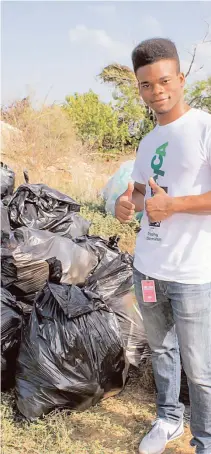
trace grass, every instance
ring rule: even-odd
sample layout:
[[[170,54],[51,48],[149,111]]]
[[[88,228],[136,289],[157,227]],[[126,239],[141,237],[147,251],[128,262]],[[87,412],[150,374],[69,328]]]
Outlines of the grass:
[[[146,383],[147,365],[141,370],[130,369],[129,378],[125,388],[119,395],[102,401],[94,407],[83,412],[71,412],[66,411],[52,412],[43,419],[31,424],[15,420],[14,395],[10,393],[3,393],[1,408],[2,417],[2,454],[137,454],[138,445],[140,440],[146,433],[150,427],[151,420],[155,417],[155,395]],[[169,445],[166,454],[190,454],[194,451],[187,446],[190,435],[188,427],[186,427],[184,437]]]
[[[117,160],[95,155],[77,140],[73,128],[58,106],[44,107],[39,111],[34,111],[29,105],[23,106],[17,105],[10,112],[6,120],[22,131],[21,140],[11,140],[3,149],[2,160],[13,168],[16,174],[16,187],[23,182],[23,170],[27,167],[31,184],[43,182],[68,194],[82,203],[81,215],[92,222],[90,233],[106,237],[117,234],[121,237],[120,244],[121,249],[133,254],[138,223],[134,221],[124,226],[111,216],[105,214],[103,204],[98,194],[109,178],[119,166],[121,161],[129,158],[123,156]],[[2,393],[1,411],[2,431],[2,454],[136,454],[140,438],[146,433],[155,414],[155,399],[151,363],[146,363],[141,370],[130,369],[128,381],[124,389],[119,395],[103,400],[97,405],[82,413],[62,411],[52,413],[43,419],[31,424],[27,424],[16,419],[14,392]],[[187,426],[184,437],[176,442],[169,445],[166,454],[190,454],[194,452],[189,446],[190,432]]]

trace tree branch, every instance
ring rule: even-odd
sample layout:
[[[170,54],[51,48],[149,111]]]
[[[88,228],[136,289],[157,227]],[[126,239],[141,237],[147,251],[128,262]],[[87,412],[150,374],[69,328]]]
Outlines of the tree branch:
[[[197,44],[194,49],[194,51],[192,55],[192,59],[188,70],[186,74],[185,73],[185,77],[189,77],[188,76],[190,73],[195,59],[197,47]]]
[[[202,39],[201,43],[196,44],[194,48],[193,54],[191,54],[192,56],[192,60],[191,60],[189,68],[185,75],[186,79],[190,73],[194,63],[198,46],[199,44],[210,43],[211,41],[211,40],[207,40],[207,36],[209,36],[210,29],[210,25],[209,23],[205,21],[208,27],[203,39]],[[196,72],[204,67],[202,66],[196,71],[194,72]]]

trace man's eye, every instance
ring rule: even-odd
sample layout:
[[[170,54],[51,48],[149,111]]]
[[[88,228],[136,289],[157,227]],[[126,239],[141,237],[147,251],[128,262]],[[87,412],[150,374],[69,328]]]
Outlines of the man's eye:
[[[143,83],[142,88],[149,88],[149,84],[144,84]]]
[[[166,80],[163,80],[164,85],[165,84],[169,82],[169,79],[164,79]]]

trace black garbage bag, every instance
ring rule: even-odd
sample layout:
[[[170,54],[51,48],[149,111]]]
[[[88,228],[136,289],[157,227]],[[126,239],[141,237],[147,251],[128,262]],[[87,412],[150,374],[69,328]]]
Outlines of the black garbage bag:
[[[98,263],[95,271],[99,268],[106,265],[121,254],[120,250],[118,247],[118,242],[120,238],[116,234],[115,236],[111,236],[108,240],[98,236],[91,235],[88,235],[75,239],[74,242],[84,249],[90,253],[94,254],[97,259]]]
[[[70,238],[87,234],[89,229],[90,223],[81,217],[78,213],[80,210],[80,205],[70,197],[60,192],[45,185],[39,184],[25,184],[18,187],[9,204],[9,217],[11,225],[14,228],[25,226],[33,229],[46,230],[56,233],[62,236],[66,236]]]
[[[5,164],[2,161],[1,164],[1,172],[0,176],[1,188],[1,199],[3,199],[5,197],[13,194],[15,182],[15,174],[10,167]]]
[[[106,262],[100,261],[98,266],[88,278],[86,282],[86,285],[89,290],[99,294],[102,299],[106,302],[110,299],[114,297],[122,296],[130,291],[133,285],[133,259],[131,255],[127,253],[123,253],[119,252],[114,259]]]
[[[20,412],[27,418],[31,420],[49,412],[57,407],[83,410],[96,403],[103,397],[106,392],[113,390],[120,390],[124,384],[123,373],[125,365],[123,346],[118,324],[116,317],[96,295],[75,286],[47,283],[36,299],[29,324],[25,329],[17,363],[16,386],[17,405]]]
[[[4,206],[8,206],[10,201],[11,201],[12,197],[12,195],[9,195],[5,197],[2,199],[2,202]]]
[[[16,299],[8,290],[1,288],[1,385],[3,390],[8,389],[15,384],[15,380],[16,360],[20,344],[21,336],[21,329],[23,321],[23,314],[22,310],[20,306],[16,301]]]
[[[3,233],[10,233],[11,231],[9,219],[8,214],[8,210],[6,206],[1,202],[0,208],[1,210],[1,238]]]
[[[16,302],[18,303],[19,307],[21,307],[23,314],[23,324],[24,326],[28,324],[29,322],[29,321],[33,306],[34,305],[30,304],[20,301]]]
[[[25,303],[24,309],[29,306],[34,304],[35,299],[38,292],[42,289],[45,284],[47,280],[54,283],[60,283],[62,275],[62,267],[61,262],[54,257],[50,258],[51,259],[40,261],[34,261],[22,267],[17,265],[17,262],[15,262],[16,271],[17,275],[17,280],[10,285],[9,289],[12,293],[16,295],[17,300]],[[24,310],[24,313],[27,317],[28,311]]]
[[[143,321],[142,315],[134,294],[133,283],[133,259],[130,254],[118,252],[115,258],[107,263],[106,262],[106,254],[102,261],[94,271],[92,275],[89,276],[86,282],[86,287],[88,290],[97,294],[105,301],[109,308],[113,310],[117,317],[119,324],[124,344],[124,348],[126,353],[126,357],[130,364],[139,367],[146,355],[148,343]]]
[[[44,241],[40,241],[43,236],[49,238],[49,235],[57,238],[57,250],[62,249],[63,241],[70,242],[72,246],[72,241],[60,238],[48,232],[44,232],[36,230],[32,231],[24,227],[24,228],[17,229],[9,234],[4,234],[2,238],[1,257],[1,283],[2,287],[7,288],[10,292],[16,296],[17,300],[33,305],[37,292],[42,289],[47,280],[52,282],[59,283],[62,278],[63,272],[61,261],[50,252],[56,252],[56,248],[52,249],[49,245],[50,243],[44,245]],[[37,246],[42,256],[36,256]],[[33,257],[34,247],[35,252]],[[60,245],[60,240],[62,244]]]
[[[1,230],[1,247],[0,251],[1,259],[1,286],[5,288],[9,289],[12,284],[17,281],[17,270],[15,266],[13,255],[14,250],[18,247],[18,243],[12,232],[7,229],[7,224],[3,223],[4,230]]]
[[[10,255],[6,255],[1,249],[1,286],[6,289],[9,289],[16,281],[17,283],[17,270],[14,261],[13,257]]]
[[[98,259],[94,253],[82,248],[77,244],[68,238],[61,237],[51,232],[32,229],[30,229],[23,227],[15,230],[14,235],[20,237],[20,243],[13,253],[16,266],[19,270],[27,269],[27,267],[33,266],[33,263],[41,261],[45,261],[54,257],[62,263],[62,276],[61,283],[76,284],[83,284],[88,276],[97,265],[98,263]]]

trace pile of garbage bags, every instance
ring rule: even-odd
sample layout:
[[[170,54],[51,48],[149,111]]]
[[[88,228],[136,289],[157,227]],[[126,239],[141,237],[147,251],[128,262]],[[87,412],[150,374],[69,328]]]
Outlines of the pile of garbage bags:
[[[41,416],[56,408],[84,409],[98,402],[101,398],[118,392],[124,387],[129,365],[139,366],[146,352],[147,342],[141,314],[134,297],[133,286],[132,256],[119,250],[117,236],[106,239],[88,234],[90,225],[80,214],[80,205],[70,197],[44,185],[27,183],[19,186],[13,194],[10,175],[15,174],[3,164],[4,188],[1,194],[1,246],[2,338],[2,362],[4,386],[13,386],[14,381],[17,406],[22,415],[30,420]],[[6,378],[10,375],[10,383]]]

